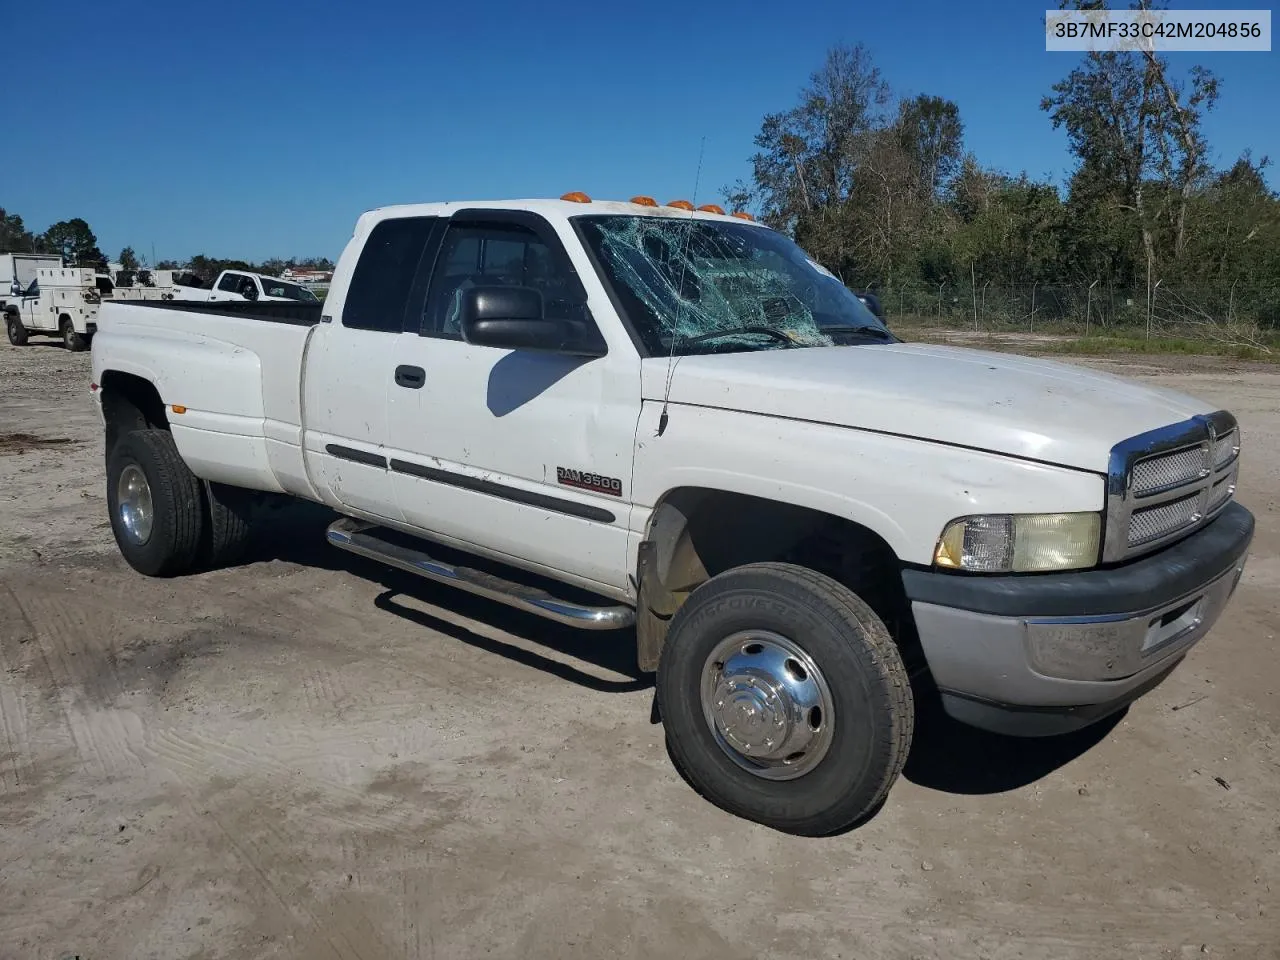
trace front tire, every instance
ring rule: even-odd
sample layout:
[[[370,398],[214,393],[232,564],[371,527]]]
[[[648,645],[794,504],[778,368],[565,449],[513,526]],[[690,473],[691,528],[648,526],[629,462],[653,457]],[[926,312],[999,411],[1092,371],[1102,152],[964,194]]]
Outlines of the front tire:
[[[66,349],[73,352],[80,352],[86,350],[88,343],[86,337],[76,332],[73,323],[69,317],[64,316],[60,321],[61,333]]]
[[[132,568],[148,576],[159,577],[176,576],[190,571],[196,563],[206,522],[205,507],[199,482],[183,462],[169,431],[143,429],[126,433],[107,454],[107,500],[113,533],[122,555]]]
[[[25,346],[28,342],[28,332],[17,314],[10,313],[6,315],[6,330],[8,339],[11,344],[15,346]]]
[[[657,675],[657,694],[672,759],[699,793],[730,812],[795,835],[828,835],[857,824],[878,809],[903,768],[913,735],[914,709],[907,672],[886,627],[866,603],[837,581],[802,567],[778,562],[740,566],[709,580],[694,591],[672,620]]]

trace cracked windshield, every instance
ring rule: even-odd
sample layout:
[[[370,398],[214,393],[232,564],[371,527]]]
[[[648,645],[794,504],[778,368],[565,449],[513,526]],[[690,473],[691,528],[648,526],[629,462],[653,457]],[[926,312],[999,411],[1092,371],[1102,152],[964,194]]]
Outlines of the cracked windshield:
[[[682,354],[894,341],[892,335],[859,298],[792,241],[769,229],[707,220],[623,215],[579,217],[583,235],[625,312],[651,355]]]

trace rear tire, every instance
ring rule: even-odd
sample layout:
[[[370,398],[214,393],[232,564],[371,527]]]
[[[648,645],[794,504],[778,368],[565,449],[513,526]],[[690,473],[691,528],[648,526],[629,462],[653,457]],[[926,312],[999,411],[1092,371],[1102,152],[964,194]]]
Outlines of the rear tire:
[[[205,481],[201,483],[207,509],[208,520],[200,552],[200,566],[210,569],[233,565],[242,558],[251,537],[252,496],[250,492],[233,486]]]
[[[901,657],[882,621],[852,591],[827,576],[788,563],[758,563],[731,569],[698,587],[673,618],[657,674],[657,697],[672,759],[696,790],[727,811],[791,834],[827,836],[861,822],[879,808],[903,768],[912,739],[914,711],[909,681]]]
[[[69,317],[64,316],[61,320],[60,325],[62,336],[66,349],[73,352],[81,352],[87,348],[87,338],[76,332],[73,323]]]
[[[107,501],[113,533],[122,555],[132,568],[148,576],[169,577],[189,572],[195,565],[207,519],[200,483],[183,462],[171,435],[166,431],[145,429],[125,433],[107,455]]]
[[[17,314],[10,313],[5,316],[6,322],[6,329],[9,342],[15,346],[25,346],[28,342],[28,332]]]

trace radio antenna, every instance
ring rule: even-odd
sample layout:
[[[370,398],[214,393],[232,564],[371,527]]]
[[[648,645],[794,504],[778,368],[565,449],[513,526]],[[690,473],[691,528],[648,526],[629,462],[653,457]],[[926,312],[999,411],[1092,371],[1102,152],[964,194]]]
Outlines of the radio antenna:
[[[681,269],[677,297],[683,310],[685,279],[689,264],[688,255],[697,205],[697,200],[706,138],[705,134],[701,139],[694,186],[685,239],[685,243],[681,258]],[[671,342],[665,381],[663,404],[658,423],[657,436],[662,437],[668,423],[668,406],[675,366],[675,348],[678,336],[680,313],[672,328]]]

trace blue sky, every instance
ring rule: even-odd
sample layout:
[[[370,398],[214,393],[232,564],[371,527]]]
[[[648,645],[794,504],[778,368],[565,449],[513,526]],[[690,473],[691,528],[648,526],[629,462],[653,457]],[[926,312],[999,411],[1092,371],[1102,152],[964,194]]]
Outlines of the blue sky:
[[[1064,134],[1053,130],[1038,101],[1080,55],[1044,52],[1040,3],[863,2],[558,4],[495,0],[443,5],[397,1],[203,4],[194,10],[146,2],[117,6],[65,0],[17,4],[8,12],[5,78],[6,148],[0,152],[0,204],[38,230],[57,220],[83,215],[112,257],[127,243],[143,254],[182,259],[198,252],[225,257],[338,255],[362,209],[397,202],[556,195],[575,188],[599,197],[693,198],[700,142],[706,143],[697,201],[716,200],[721,187],[746,175],[762,114],[787,108],[830,44],[864,42],[897,94],[936,93],[959,103],[968,147],[988,166],[1060,179],[1071,167]],[[1222,97],[1206,128],[1218,164],[1228,164],[1247,146],[1280,162],[1280,61],[1274,53],[1172,54],[1176,64],[1204,63],[1222,77]],[[1195,0],[1195,9],[1238,6]]]

